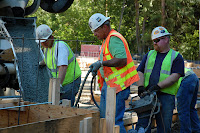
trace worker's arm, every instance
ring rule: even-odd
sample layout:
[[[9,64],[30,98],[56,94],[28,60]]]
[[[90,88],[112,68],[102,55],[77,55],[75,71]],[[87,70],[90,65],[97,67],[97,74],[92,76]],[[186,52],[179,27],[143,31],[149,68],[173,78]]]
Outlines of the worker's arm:
[[[177,81],[178,81],[181,76],[179,73],[172,73],[170,76],[161,82],[158,83],[158,85],[160,88],[164,88],[168,87],[172,85]]]
[[[65,77],[67,70],[68,66],[67,65],[63,65],[58,67],[59,69],[59,74],[58,78],[60,78],[60,84],[62,84],[65,78]]]
[[[113,59],[105,61],[98,61],[90,65],[89,68],[93,69],[92,70],[92,75],[95,76],[98,69],[103,65],[103,66],[112,67],[121,67],[126,66],[127,62],[127,59],[125,58],[120,59],[122,58],[113,58]]]
[[[112,67],[122,67],[127,65],[127,58],[113,58],[113,59],[105,61],[102,62],[103,66]]]

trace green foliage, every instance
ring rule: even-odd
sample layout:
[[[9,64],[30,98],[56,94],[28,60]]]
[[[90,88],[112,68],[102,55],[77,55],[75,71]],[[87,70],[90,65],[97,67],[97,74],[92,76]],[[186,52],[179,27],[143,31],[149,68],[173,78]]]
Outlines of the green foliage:
[[[40,7],[37,12],[30,16],[37,16],[37,26],[41,24],[46,24],[50,26],[54,32],[56,38],[64,40],[75,40],[73,41],[66,41],[74,51],[75,50],[77,45],[80,52],[80,45],[86,42],[77,42],[76,40],[94,41],[95,43],[99,45],[102,43],[94,37],[88,25],[88,21],[91,15],[98,12],[111,17],[111,27],[118,31],[120,20],[123,4],[123,0],[74,0],[72,6],[66,11],[62,13],[56,14],[52,14],[42,10]],[[173,34],[171,38],[171,46],[177,50],[182,54],[185,59],[190,59],[194,60],[198,58],[198,22],[200,14],[200,3],[196,0],[165,0],[166,4],[165,8],[166,16],[166,23],[165,27]],[[126,0],[125,8],[123,14],[123,18],[120,27],[120,33],[126,38],[132,53],[137,53],[137,47],[143,47],[143,52],[147,53],[146,52],[150,49],[152,49],[151,33],[152,29],[156,27],[161,25],[162,14],[161,13],[161,0],[138,0],[139,4],[139,22],[141,43],[139,44],[136,43],[136,23],[135,25],[136,18],[135,1],[131,0]],[[144,22],[145,25],[143,25],[143,20]]]
[[[194,33],[190,34],[192,33],[186,33],[185,36],[182,36],[181,44],[182,44],[180,47],[179,52],[181,52],[184,58],[187,59],[191,60],[195,60],[197,59],[199,54],[198,54],[199,38],[198,40],[199,35],[199,31],[197,30],[195,30]]]

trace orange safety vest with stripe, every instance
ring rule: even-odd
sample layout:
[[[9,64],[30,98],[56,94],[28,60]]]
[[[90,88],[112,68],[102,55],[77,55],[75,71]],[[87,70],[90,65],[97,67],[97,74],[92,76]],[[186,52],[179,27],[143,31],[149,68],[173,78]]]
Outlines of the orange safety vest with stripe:
[[[115,36],[121,39],[124,45],[126,51],[127,59],[127,65],[123,67],[111,67],[103,66],[104,74],[104,78],[101,75],[100,71],[98,69],[97,75],[98,73],[98,81],[100,89],[100,90],[102,89],[104,80],[106,81],[107,87],[115,87],[116,89],[116,93],[120,92],[120,91],[124,90],[135,82],[139,80],[139,76],[138,74],[130,53],[127,41],[125,39],[121,34],[114,30],[111,30],[108,36],[107,37],[105,42],[103,41],[100,52],[100,54],[102,50],[103,56],[103,61],[105,61],[113,59],[113,57],[110,52],[109,49],[109,44],[110,38],[111,36]],[[99,59],[100,61],[100,57],[99,55]]]

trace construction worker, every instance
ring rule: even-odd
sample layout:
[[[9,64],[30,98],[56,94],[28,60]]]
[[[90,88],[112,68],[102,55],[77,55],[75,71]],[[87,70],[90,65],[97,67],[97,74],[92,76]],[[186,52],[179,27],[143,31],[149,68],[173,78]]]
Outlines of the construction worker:
[[[199,87],[199,80],[197,76],[191,69],[185,68],[185,75],[182,79],[182,76],[179,81],[180,86],[177,93],[176,98],[177,96],[177,106],[178,114],[181,126],[180,129],[180,133],[200,133],[200,122],[198,116],[197,111],[195,108],[196,103],[197,99],[197,95]]]
[[[154,50],[149,51],[144,57],[141,62],[138,68],[137,69],[140,79],[137,83],[138,83],[138,91],[139,97],[145,91],[152,93],[151,92],[157,91],[157,96],[159,100],[161,103],[161,111],[157,114],[155,115],[157,127],[157,132],[160,133],[170,133],[171,131],[171,127],[173,112],[174,107],[175,109],[175,95],[178,89],[178,82],[179,78],[184,76],[184,61],[181,55],[177,52],[171,49],[170,48],[169,41],[170,43],[170,37],[171,33],[168,32],[166,28],[160,26],[153,29],[151,36],[154,46]],[[139,117],[138,122],[136,125],[136,129],[137,131],[140,127],[144,128],[147,128],[149,120],[149,117],[144,118],[140,118],[140,114]],[[151,126],[149,126],[147,132],[151,133]]]
[[[95,37],[96,36],[99,40],[103,40],[99,57],[99,60],[91,65],[90,67],[92,70],[93,75],[99,74],[98,75],[98,80],[99,86],[101,90],[100,113],[100,118],[105,118],[107,88],[110,87],[115,87],[116,89],[116,104],[115,125],[120,125],[120,133],[124,133],[126,132],[123,121],[123,117],[125,110],[125,100],[127,100],[129,96],[130,90],[130,85],[139,80],[139,76],[138,75],[132,59],[126,39],[119,33],[113,29],[111,29],[110,22],[110,17],[106,17],[103,15],[99,13],[95,13],[90,17],[89,22],[89,26]]]
[[[40,66],[41,65],[45,63],[48,68],[51,72],[52,76],[55,78],[60,78],[61,89],[60,91],[61,93],[60,98],[62,99],[66,99],[71,100],[71,106],[73,106],[75,99],[75,97],[78,92],[80,86],[81,80],[81,71],[78,63],[73,52],[68,45],[68,44],[63,41],[60,41],[56,40],[52,34],[52,31],[48,25],[43,24],[39,26],[38,26],[36,30],[36,41],[41,44],[44,48],[44,60],[40,62]],[[44,39],[42,40],[39,39]]]

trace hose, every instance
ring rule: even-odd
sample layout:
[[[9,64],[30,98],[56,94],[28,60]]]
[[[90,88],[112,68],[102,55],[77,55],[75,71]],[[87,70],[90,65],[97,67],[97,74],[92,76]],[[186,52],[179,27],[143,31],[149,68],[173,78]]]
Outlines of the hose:
[[[90,68],[86,75],[86,77],[85,77],[80,90],[79,93],[79,94],[74,106],[72,107],[77,107],[78,103],[80,99],[80,97],[82,93],[83,88],[87,78],[89,75],[89,74],[92,70],[92,68]],[[100,109],[100,108],[95,99],[93,94],[93,90],[92,85],[96,76],[96,75],[92,77],[91,84],[91,89],[90,87],[92,99],[93,100],[95,105]]]
[[[94,76],[92,77],[91,86],[91,92],[92,100],[93,100],[95,105],[100,109],[100,108],[95,99],[93,93],[92,85],[94,80],[96,76]]]
[[[87,78],[89,75],[89,74],[92,70],[92,68],[90,68],[86,75],[86,77],[85,77],[79,92],[79,94],[74,106],[72,107],[77,107],[78,103],[80,99],[80,97],[82,93],[83,88]]]

